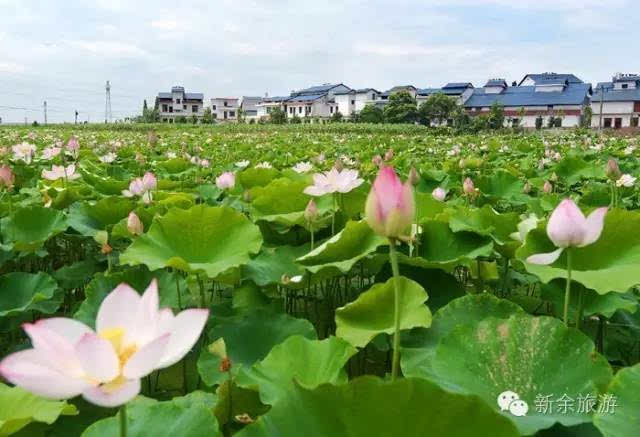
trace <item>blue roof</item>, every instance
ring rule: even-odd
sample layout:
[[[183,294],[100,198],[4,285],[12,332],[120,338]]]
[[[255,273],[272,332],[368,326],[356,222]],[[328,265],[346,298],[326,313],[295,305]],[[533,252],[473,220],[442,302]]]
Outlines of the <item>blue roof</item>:
[[[304,95],[295,95],[287,99],[288,102],[302,102],[313,101],[319,98],[326,96],[326,94],[306,94]]]
[[[292,96],[301,95],[305,95],[324,94],[328,93],[330,90],[339,86],[345,86],[339,82],[338,84],[326,84],[318,86],[314,86],[304,89],[297,91],[292,92]]]
[[[640,88],[632,89],[627,89],[613,90],[613,82],[598,83],[592,98],[592,102],[595,103],[599,102],[601,98],[599,94],[604,87],[604,92],[602,96],[602,101],[640,101]]]
[[[424,89],[419,89],[417,90],[417,94],[422,96],[434,94],[439,92],[443,92],[443,89],[439,88],[422,88]]]
[[[275,96],[271,97],[266,97],[262,99],[261,99],[260,103],[269,102],[281,102],[286,100],[290,98],[289,96]]]
[[[443,89],[456,88],[465,88],[473,87],[472,83],[468,82],[450,82],[452,83],[447,83],[443,88]]]
[[[351,89],[351,90],[335,92],[334,94],[337,95],[358,94],[362,94],[367,93],[371,91],[373,91],[377,93],[381,93],[379,91],[373,88],[362,88],[360,89]]]
[[[486,87],[494,87],[498,86],[503,87],[507,87],[507,84],[505,80],[503,79],[491,79],[487,81],[487,83],[483,86]]]
[[[184,98],[188,100],[203,100],[204,98],[203,93],[184,93],[184,88],[180,87],[173,87],[172,90],[174,92],[181,92],[184,94]],[[159,92],[157,98],[162,99],[172,99],[172,92]]]
[[[550,72],[545,73],[535,74],[528,74],[521,80],[519,84],[522,84],[526,78],[530,78],[536,83],[542,80],[559,80],[563,81],[565,80],[569,83],[582,83],[584,82],[573,74],[561,74]]]
[[[470,98],[464,104],[465,107],[490,107],[495,101],[506,107],[538,106],[557,105],[582,105],[591,93],[591,84],[585,83],[570,83],[563,91],[541,92],[535,92],[535,86],[521,86],[509,87],[500,93],[486,93],[483,88],[474,89],[474,91]]]

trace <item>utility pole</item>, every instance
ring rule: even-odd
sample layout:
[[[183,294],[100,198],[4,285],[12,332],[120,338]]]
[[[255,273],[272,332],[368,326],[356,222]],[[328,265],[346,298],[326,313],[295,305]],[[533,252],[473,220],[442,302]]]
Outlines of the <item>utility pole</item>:
[[[45,99],[44,104],[44,124],[47,125],[47,102]]]
[[[78,111],[76,109],[75,112],[75,124],[77,124],[78,115],[79,115]]]
[[[105,88],[106,92],[105,107],[105,124],[110,123],[112,120],[111,99],[110,92],[111,87],[110,86],[110,80],[109,82],[107,79]]]

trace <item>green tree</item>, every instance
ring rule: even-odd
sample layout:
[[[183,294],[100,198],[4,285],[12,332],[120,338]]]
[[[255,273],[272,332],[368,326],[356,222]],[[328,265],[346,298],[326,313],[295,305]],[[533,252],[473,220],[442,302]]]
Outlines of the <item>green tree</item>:
[[[418,110],[418,119],[420,123],[429,126],[433,122],[439,125],[452,118],[455,111],[458,105],[456,100],[440,92],[438,92],[429,96],[426,101],[421,104]]]
[[[505,119],[504,108],[502,104],[496,101],[492,105],[489,112],[488,121],[490,128],[495,130],[503,128]]]
[[[180,116],[175,118],[175,123],[180,124],[186,124],[187,122],[187,120],[185,116]]]
[[[271,123],[276,124],[285,124],[286,122],[286,114],[283,109],[278,107],[275,107],[271,109],[269,117]]]
[[[583,111],[583,114],[581,118],[581,127],[587,127],[587,128],[591,126],[592,118],[593,114],[592,109],[590,106],[586,106]]]
[[[543,126],[544,121],[542,116],[540,115],[536,118],[535,122],[535,126],[536,130],[541,130]]]
[[[472,123],[472,119],[468,112],[461,105],[457,105],[452,114],[451,115],[453,119],[455,127],[463,130],[468,128]]]
[[[368,104],[360,111],[359,116],[360,122],[367,123],[384,123],[384,115],[383,110],[379,107],[372,104]]]
[[[213,118],[212,111],[210,107],[206,107],[204,111],[203,117],[201,122],[204,124],[212,124],[213,122]]]
[[[340,122],[343,120],[343,116],[341,112],[337,110],[332,114],[331,121],[334,122]]]
[[[296,114],[294,114],[289,121],[292,124],[300,124],[302,123],[302,119]]]
[[[386,122],[391,123],[414,123],[417,119],[417,107],[416,100],[406,91],[396,92],[390,95],[388,104],[384,108],[384,117]]]
[[[196,115],[195,114],[191,116],[189,121],[193,124],[197,124],[198,123],[198,119]]]

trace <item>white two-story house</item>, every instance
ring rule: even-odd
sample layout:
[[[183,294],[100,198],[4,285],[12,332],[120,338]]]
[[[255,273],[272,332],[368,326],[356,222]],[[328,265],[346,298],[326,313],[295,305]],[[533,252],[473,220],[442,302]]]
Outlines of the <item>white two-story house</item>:
[[[359,113],[366,105],[380,100],[380,91],[373,88],[365,88],[361,89],[354,89],[342,91],[334,93],[334,99],[340,113],[346,117],[350,117],[354,114]]]
[[[158,111],[162,122],[169,123],[174,123],[178,117],[184,117],[188,120],[195,116],[198,120],[202,118],[204,111],[204,97],[202,93],[186,93],[183,86],[173,86],[170,92],[161,92],[156,96],[155,103],[155,107]]]
[[[626,74],[618,73],[613,77],[611,82],[605,82],[597,84],[592,100],[592,117],[591,126],[595,128],[638,128],[640,116],[640,74]]]
[[[239,99],[231,97],[229,98],[211,98],[211,108],[212,114],[214,119],[218,121],[236,121],[238,113],[239,105]]]
[[[288,118],[297,117],[303,118],[308,117],[328,118],[338,111],[338,105],[335,100],[336,93],[352,90],[343,84],[324,84],[319,86],[315,86],[297,91],[293,91],[289,97],[283,103],[283,108]]]

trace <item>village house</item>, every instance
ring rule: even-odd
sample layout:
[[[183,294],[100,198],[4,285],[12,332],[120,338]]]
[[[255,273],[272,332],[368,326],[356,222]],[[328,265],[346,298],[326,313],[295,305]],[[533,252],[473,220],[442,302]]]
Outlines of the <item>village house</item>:
[[[354,114],[359,113],[367,104],[374,103],[380,99],[380,92],[373,88],[364,88],[362,89],[354,89],[345,91],[341,91],[334,93],[335,103],[337,104],[338,110],[344,117],[350,117]]]
[[[194,116],[199,120],[203,117],[204,97],[202,93],[186,93],[184,87],[180,86],[173,86],[170,92],[161,92],[156,96],[155,103],[155,108],[159,113],[160,121],[167,123],[174,123],[178,117],[184,117],[188,119]]]
[[[589,106],[592,91],[591,84],[584,83],[572,75],[558,75],[554,73],[546,73],[539,75],[528,75],[516,86],[508,86],[504,79],[491,79],[481,88],[475,88],[472,94],[464,104],[465,109],[473,116],[488,114],[495,102],[504,108],[506,126],[517,126],[529,128],[535,128],[537,119],[542,119],[543,126],[549,126],[549,119],[553,118],[555,127],[574,127],[582,125],[585,108]]]
[[[274,96],[272,97],[267,96],[263,97],[257,105],[256,103],[257,117],[258,120],[267,120],[274,108],[282,108],[283,104],[289,97],[287,96]]]
[[[261,102],[262,98],[254,96],[243,96],[240,100],[239,105],[242,112],[243,117],[248,120],[252,119],[256,119],[258,115],[258,110],[257,105]]]
[[[416,92],[416,100],[418,105],[424,102],[432,95],[437,93],[441,93],[455,99],[458,104],[463,105],[470,96],[472,95],[474,87],[472,83],[468,82],[452,82],[447,84],[441,88],[430,88],[418,89]]]
[[[640,115],[640,74],[626,74],[618,73],[613,77],[611,82],[598,83],[596,87],[592,101],[592,110],[593,114],[591,124],[595,128],[638,128]]]
[[[236,121],[239,107],[239,99],[232,97],[228,97],[224,98],[211,98],[211,108],[212,114],[214,119],[218,121]]]
[[[350,88],[341,83],[339,84],[324,84],[319,86],[315,86],[298,91],[293,91],[289,97],[283,103],[283,107],[288,119],[296,116],[301,118],[312,117],[328,118],[338,111],[338,106],[335,100],[335,94],[340,92],[352,90]]]

